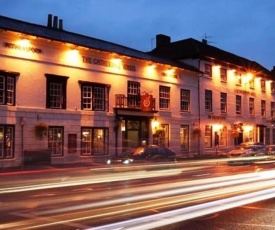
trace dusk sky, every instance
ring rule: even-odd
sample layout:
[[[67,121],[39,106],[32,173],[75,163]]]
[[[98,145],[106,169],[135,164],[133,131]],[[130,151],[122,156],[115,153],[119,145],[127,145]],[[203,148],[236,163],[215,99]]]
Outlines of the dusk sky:
[[[43,25],[47,25],[47,18],[49,13],[63,20],[63,24],[64,30],[104,40],[122,45],[142,51],[149,51],[155,47],[155,36],[158,34],[164,34],[170,36],[172,42],[188,38],[192,38],[200,40],[206,37],[210,45],[211,45],[259,63],[266,68],[270,70],[275,66],[275,0],[269,0],[159,0],[42,0],[0,0],[0,15],[32,23]]]

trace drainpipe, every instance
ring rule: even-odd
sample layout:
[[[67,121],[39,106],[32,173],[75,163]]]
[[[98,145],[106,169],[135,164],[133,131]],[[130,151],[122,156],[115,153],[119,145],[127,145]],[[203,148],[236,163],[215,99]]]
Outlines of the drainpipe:
[[[200,95],[200,81],[201,75],[199,75],[198,80],[198,106],[199,104],[198,109],[198,117],[199,115],[198,121],[198,125],[200,130],[202,130],[201,127],[201,110]],[[199,157],[201,156],[201,152],[200,141],[201,137],[199,137],[198,140],[198,153]],[[199,69],[200,71],[200,65],[201,61],[199,58],[199,64],[198,62]]]

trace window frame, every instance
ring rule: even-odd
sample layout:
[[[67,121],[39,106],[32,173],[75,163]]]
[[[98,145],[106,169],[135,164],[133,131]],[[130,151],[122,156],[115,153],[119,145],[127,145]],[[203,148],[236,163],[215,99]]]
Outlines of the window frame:
[[[227,69],[222,67],[220,69],[220,78],[222,82],[227,82]]]
[[[0,130],[2,130],[3,131],[2,140],[0,140],[0,160],[5,159],[12,159],[14,158],[15,150],[15,126],[13,125],[0,124]],[[7,139],[11,138],[12,140],[10,141]],[[9,133],[9,131],[12,131],[12,133]]]
[[[81,89],[81,110],[88,111],[109,111],[109,97],[110,85],[100,83],[83,81],[79,81],[79,82]],[[85,90],[84,89],[86,88],[91,88],[91,97],[84,97]],[[103,97],[99,98],[96,94],[96,89],[101,89]],[[99,107],[97,107],[97,103],[96,102],[97,100],[101,100],[101,108]],[[90,107],[87,106],[87,107],[84,105],[89,105],[90,103]],[[90,100],[89,104],[88,101],[88,100]]]
[[[189,139],[190,139],[189,136],[190,135],[189,130],[189,125],[181,125],[180,130],[180,143],[181,151],[189,151],[189,144],[190,146]]]
[[[51,74],[45,74],[46,78],[46,108],[53,109],[66,109],[67,105],[66,103],[67,101],[67,81],[69,77]],[[52,88],[53,84],[57,86],[61,86],[60,91],[60,95],[54,95],[51,93],[55,90]],[[53,103],[57,103],[52,99],[55,98],[57,102],[59,98],[59,106],[54,106]]]
[[[1,86],[1,80],[0,83],[0,98],[2,98],[2,101],[0,101],[0,105],[2,105],[15,106],[16,100],[16,84],[17,76],[19,76],[19,73],[15,73],[0,71],[0,78],[3,78],[2,85],[2,89]],[[12,80],[12,85],[11,83]]]
[[[181,112],[190,112],[190,90],[182,89],[181,88],[180,101],[180,106]]]
[[[159,86],[159,109],[162,110],[170,110],[170,87],[164,86]]]
[[[254,118],[255,114],[255,99],[251,97],[249,97],[249,116],[253,116]]]
[[[261,100],[261,117],[265,118],[266,116],[266,101],[265,100]]]
[[[235,100],[236,98],[236,114],[240,115],[241,113],[242,115],[242,96],[240,95],[236,95]],[[238,100],[239,99],[241,100]]]
[[[51,151],[51,157],[63,157],[64,155],[64,127],[62,126],[49,126],[48,129],[48,147]],[[61,134],[61,137],[59,137],[59,134]]]
[[[271,102],[270,106],[271,110],[271,115],[270,113],[271,117],[271,118],[275,118],[275,102]]]
[[[208,63],[205,63],[204,66],[204,73],[207,77],[211,77],[212,79],[212,65]]]
[[[221,108],[221,113],[227,113],[227,93],[221,92],[220,94],[221,102],[221,106],[220,104]],[[226,97],[223,97],[224,96]]]
[[[208,112],[212,112],[213,110],[213,95],[212,90],[205,90],[205,111]]]
[[[109,129],[105,127],[81,127],[81,151],[80,155],[83,156],[103,156],[108,155],[109,132]],[[102,143],[102,148],[98,148],[97,143],[96,144],[98,136],[100,135],[96,134],[96,131],[98,131],[101,130],[102,132],[101,139],[102,137],[101,145]],[[84,132],[88,132],[90,136],[86,136],[85,137]],[[103,150],[100,153],[99,149]]]
[[[128,81],[127,86],[127,106],[130,108],[139,108],[140,106],[141,95],[140,94],[140,83],[135,81]]]
[[[261,79],[260,81],[261,89],[262,92],[266,92],[266,80],[265,79]]]

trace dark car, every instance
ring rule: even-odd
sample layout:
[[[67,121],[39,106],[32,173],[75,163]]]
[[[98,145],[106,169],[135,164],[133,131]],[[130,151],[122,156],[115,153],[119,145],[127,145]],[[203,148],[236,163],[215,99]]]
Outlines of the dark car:
[[[108,159],[107,164],[117,163],[128,164],[134,162],[149,161],[153,161],[157,162],[158,161],[176,161],[176,155],[174,151],[167,147],[163,147],[155,145],[151,145],[149,146],[144,146],[135,148],[129,151],[123,153],[120,157],[116,157],[112,159]]]

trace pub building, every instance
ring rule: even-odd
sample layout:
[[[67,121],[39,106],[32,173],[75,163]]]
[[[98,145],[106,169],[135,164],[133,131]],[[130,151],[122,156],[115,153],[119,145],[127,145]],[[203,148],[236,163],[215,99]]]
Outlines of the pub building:
[[[191,65],[156,56],[120,45],[64,30],[63,21],[56,16],[49,14],[45,25],[40,25],[0,16],[0,147],[0,168],[24,166],[30,163],[48,162],[52,164],[66,164],[80,162],[105,162],[108,157],[118,155],[126,149],[144,145],[156,144],[169,147],[179,154],[199,151],[198,139],[190,137],[193,129],[197,128],[199,116],[199,108],[197,103],[199,99],[198,83],[202,73],[199,69]]]
[[[214,46],[210,45],[206,39],[200,41],[190,38],[172,42],[170,37],[159,33],[156,37],[156,46],[149,54],[191,65],[199,69],[203,73],[199,80],[199,117],[197,123],[198,131],[200,131],[200,146],[204,154],[211,153],[222,153],[231,149],[235,146],[243,142],[261,142],[265,144],[275,144],[275,128],[274,124],[275,120],[275,81],[274,68],[271,72],[258,63],[220,49]]]

